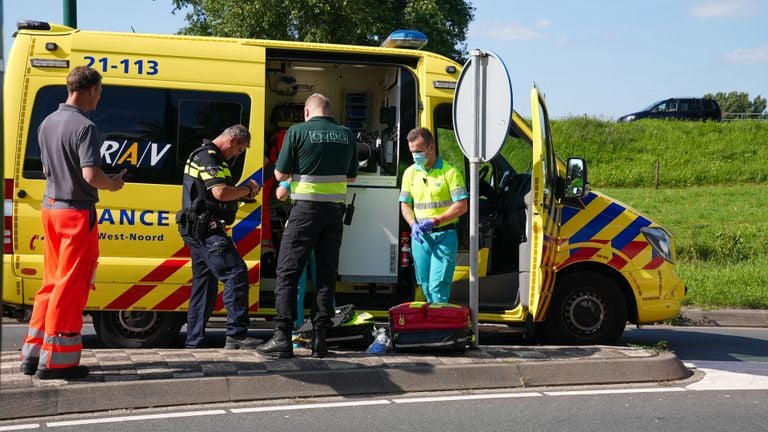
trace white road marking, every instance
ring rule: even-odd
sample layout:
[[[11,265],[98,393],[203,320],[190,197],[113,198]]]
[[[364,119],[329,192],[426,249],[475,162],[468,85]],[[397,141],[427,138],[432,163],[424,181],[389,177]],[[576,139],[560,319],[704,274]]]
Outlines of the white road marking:
[[[674,392],[683,392],[687,389],[679,387],[667,387],[663,388],[648,388],[626,389],[606,389],[584,390],[558,391],[544,392],[545,395],[550,396],[596,395],[617,394],[649,393]]]
[[[489,394],[467,395],[455,396],[433,397],[410,398],[392,399],[392,402],[397,403],[417,403],[432,402],[455,401],[469,400],[488,399],[519,398],[532,397],[541,397],[542,393],[528,392],[526,393],[507,393]]]
[[[207,411],[195,411],[172,413],[165,413],[145,415],[128,416],[112,417],[89,419],[67,421],[53,422],[46,423],[46,426],[51,427],[82,425],[108,423],[113,423],[117,422],[161,419],[190,417],[201,416],[208,416],[226,414],[226,410],[209,410]]]
[[[326,403],[300,404],[228,409],[233,413],[245,413],[302,410],[395,404],[442,402],[472,400],[513,398],[600,395],[617,394],[659,393],[712,390],[768,390],[768,363],[720,361],[685,362],[686,367],[695,368],[705,373],[702,380],[683,387],[666,387],[611,389],[574,390],[533,392],[475,394],[465,395],[363,400]],[[162,419],[220,415],[226,414],[228,410],[195,411],[86,419],[44,423],[49,427],[54,427]],[[9,431],[39,429],[41,424],[21,424],[17,425],[0,426],[0,432]]]
[[[702,380],[686,386],[687,389],[694,390],[768,390],[768,363],[729,361],[698,361],[694,362],[686,362],[685,366],[703,371],[705,375]]]
[[[262,407],[245,408],[229,409],[233,413],[269,412],[272,411],[299,410],[311,409],[330,408],[340,407],[378,405],[393,403],[391,401],[384,399],[382,400],[366,400],[330,403],[303,404],[272,406]]]
[[[10,431],[23,430],[36,429],[40,428],[40,424],[22,424],[20,425],[4,426],[0,426],[0,431]]]

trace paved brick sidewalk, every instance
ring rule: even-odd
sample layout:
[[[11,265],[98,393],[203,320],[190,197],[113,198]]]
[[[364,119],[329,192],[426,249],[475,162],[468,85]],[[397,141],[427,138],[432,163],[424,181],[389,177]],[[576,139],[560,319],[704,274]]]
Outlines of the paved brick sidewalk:
[[[298,397],[367,394],[490,388],[509,388],[534,386],[673,381],[686,378],[691,374],[673,354],[655,352],[635,347],[592,346],[586,347],[525,346],[483,346],[462,354],[428,355],[391,353],[381,356],[349,351],[334,351],[323,359],[311,359],[306,349],[296,350],[297,357],[290,359],[265,358],[251,351],[162,349],[88,349],[83,351],[82,364],[90,367],[91,373],[86,379],[69,381],[61,380],[42,381],[19,373],[18,352],[2,352],[0,359],[0,419],[16,418],[22,413],[33,413],[37,416],[116,409]]]

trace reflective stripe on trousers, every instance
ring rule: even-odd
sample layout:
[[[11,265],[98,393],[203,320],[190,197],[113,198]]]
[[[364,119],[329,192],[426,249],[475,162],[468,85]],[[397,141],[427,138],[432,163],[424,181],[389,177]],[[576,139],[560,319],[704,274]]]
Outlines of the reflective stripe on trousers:
[[[91,227],[91,216],[89,210],[62,209],[52,210],[42,207],[41,211],[44,233],[44,270],[42,287],[36,294],[28,332],[22,348],[21,358],[23,363],[33,363],[39,356],[39,367],[45,369],[70,367],[78,365],[82,348],[81,336],[83,313],[93,281],[98,257],[98,230],[95,223]]]
[[[21,357],[22,361],[33,358],[39,358],[42,345],[43,345],[44,331],[40,329],[33,328],[30,326],[21,348]]]
[[[82,347],[82,337],[80,333],[72,335],[64,335],[62,334],[53,336],[49,335],[45,336],[43,345],[41,350],[39,363],[43,369],[53,369],[77,366],[80,362]]]

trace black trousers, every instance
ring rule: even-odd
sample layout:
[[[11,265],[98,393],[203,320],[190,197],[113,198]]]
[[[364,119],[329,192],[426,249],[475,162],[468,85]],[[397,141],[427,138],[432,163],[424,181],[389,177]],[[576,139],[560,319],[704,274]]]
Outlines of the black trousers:
[[[315,296],[311,309],[311,321],[316,328],[330,328],[332,324],[331,319],[334,315],[333,303],[339,258],[339,251],[342,241],[344,204],[303,201],[294,201],[282,239],[278,257],[275,299],[277,313],[274,319],[275,327],[284,331],[292,329],[297,315],[297,298],[298,282],[307,262],[310,252],[314,249],[316,262]]]

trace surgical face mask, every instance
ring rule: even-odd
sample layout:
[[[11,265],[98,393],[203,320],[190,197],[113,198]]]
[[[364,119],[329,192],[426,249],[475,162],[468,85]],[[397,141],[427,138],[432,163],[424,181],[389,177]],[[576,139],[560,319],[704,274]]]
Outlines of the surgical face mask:
[[[423,166],[427,162],[427,158],[425,152],[412,152],[412,156],[415,164],[419,166]]]

